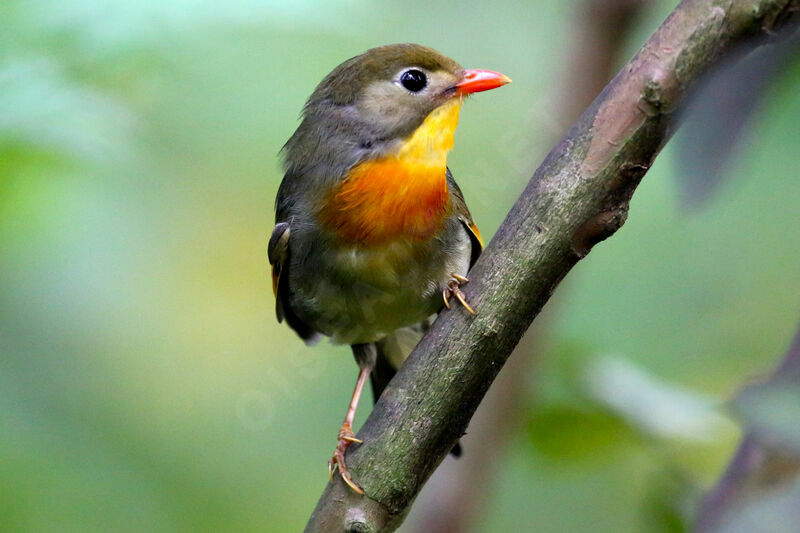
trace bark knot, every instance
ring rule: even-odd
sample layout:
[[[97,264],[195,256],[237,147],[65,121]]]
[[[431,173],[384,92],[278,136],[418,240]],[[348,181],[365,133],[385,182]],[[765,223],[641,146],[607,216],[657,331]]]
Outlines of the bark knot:
[[[375,528],[369,523],[370,521],[363,509],[356,507],[351,507],[347,512],[344,530],[345,533],[375,533]]]
[[[641,92],[638,104],[639,110],[649,117],[654,117],[662,113],[664,106],[664,99],[661,84],[655,77],[647,82]]]
[[[573,252],[580,258],[585,257],[594,245],[609,237],[621,227],[627,217],[627,202],[624,205],[612,210],[604,211],[594,216],[582,224],[574,233],[572,237],[571,247]]]

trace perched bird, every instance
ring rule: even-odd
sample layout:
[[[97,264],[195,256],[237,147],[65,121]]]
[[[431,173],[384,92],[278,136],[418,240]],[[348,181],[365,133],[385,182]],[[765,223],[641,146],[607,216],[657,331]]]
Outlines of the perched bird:
[[[268,245],[278,321],[284,320],[307,342],[323,334],[336,343],[350,344],[360,372],[329,466],[330,477],[337,466],[342,479],[356,492],[364,493],[351,477],[345,462],[345,451],[356,439],[351,426],[366,379],[371,378],[375,402],[433,317],[455,296],[467,311],[474,313],[458,287],[467,282],[466,274],[482,249],[481,237],[446,163],[464,98],[471,93],[492,89],[511,82],[505,75],[485,70],[464,70],[458,63],[430,48],[414,44],[396,44],[371,49],[338,65],[316,88],[304,106],[302,122],[282,150],[285,174],[276,198],[276,224]]]

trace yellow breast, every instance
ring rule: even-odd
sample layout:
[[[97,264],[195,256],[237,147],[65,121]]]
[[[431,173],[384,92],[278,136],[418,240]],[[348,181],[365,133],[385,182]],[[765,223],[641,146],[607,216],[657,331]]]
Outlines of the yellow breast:
[[[366,245],[384,244],[401,238],[424,239],[439,230],[451,208],[446,177],[447,153],[453,148],[453,139],[458,120],[461,100],[455,99],[433,111],[395,153],[381,158],[365,161],[353,167],[344,180],[329,193],[318,213],[321,223],[344,241]]]

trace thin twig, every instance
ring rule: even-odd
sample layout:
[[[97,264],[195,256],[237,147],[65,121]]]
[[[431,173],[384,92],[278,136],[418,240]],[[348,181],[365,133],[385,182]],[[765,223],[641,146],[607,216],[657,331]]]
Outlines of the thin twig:
[[[717,484],[703,499],[698,510],[695,526],[696,533],[710,533],[716,530],[721,524],[725,515],[748,501],[763,496],[765,490],[772,489],[790,480],[796,480],[800,472],[800,455],[785,449],[775,443],[766,441],[755,432],[747,432],[723,475]],[[791,381],[800,384],[800,327],[786,355],[770,379],[771,383]]]

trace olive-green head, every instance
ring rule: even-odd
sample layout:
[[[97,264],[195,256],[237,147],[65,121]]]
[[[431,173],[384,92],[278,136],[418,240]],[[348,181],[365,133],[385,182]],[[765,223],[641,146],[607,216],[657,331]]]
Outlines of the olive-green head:
[[[456,84],[463,78],[464,70],[458,63],[428,47],[415,44],[394,44],[371,49],[342,63],[323,79],[309,99],[307,106],[308,111],[319,105],[354,106],[361,118],[382,131],[385,136],[401,138],[413,131],[432,110],[457,95]]]
[[[284,148],[286,173],[295,173],[313,170],[322,173],[340,173],[364,158],[378,156],[391,150],[392,146],[413,133],[433,110],[455,98],[462,98],[470,93],[496,88],[511,81],[506,76],[492,71],[464,70],[458,63],[428,47],[405,43],[373,48],[340,64],[320,82],[305,105],[303,122]]]

